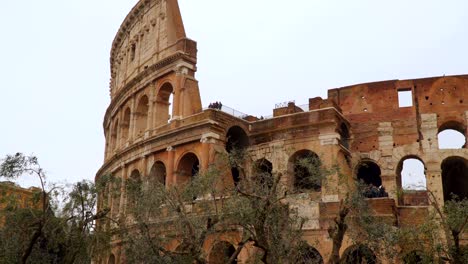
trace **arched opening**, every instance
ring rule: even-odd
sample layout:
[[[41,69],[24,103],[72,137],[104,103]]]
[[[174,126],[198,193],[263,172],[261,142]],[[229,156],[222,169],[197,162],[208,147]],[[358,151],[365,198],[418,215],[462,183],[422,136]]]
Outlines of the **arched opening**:
[[[242,155],[243,151],[249,146],[249,140],[247,135],[245,131],[241,128],[237,126],[232,126],[228,131],[226,136],[227,140],[226,145],[226,151],[229,153],[231,162],[231,173],[233,180],[234,184],[236,185],[240,182],[241,178],[240,173],[238,168],[238,164],[244,162]]]
[[[165,165],[161,161],[157,161],[152,167],[150,171],[150,176],[149,174],[150,181],[154,181],[154,183],[158,183],[164,185],[165,185],[166,181],[166,169]]]
[[[340,133],[340,141],[341,145],[348,149],[349,149],[349,145],[350,135],[349,130],[345,123],[342,123],[340,126],[339,135]]]
[[[433,259],[422,252],[417,250],[415,250],[406,254],[403,258],[403,263],[408,264],[418,264],[429,263],[433,263]]]
[[[363,193],[364,197],[369,198],[388,197],[388,193],[386,193],[385,189],[382,185],[381,172],[380,167],[376,163],[366,160],[368,161],[363,161],[358,165],[357,170],[357,178],[360,183],[364,185],[363,188],[364,188]]]
[[[345,264],[357,264],[355,263],[364,264],[375,264],[377,263],[377,259],[374,253],[367,247],[363,245],[359,245],[357,246],[353,246],[345,250],[341,259],[340,263]]]
[[[455,121],[451,121],[442,125],[439,129],[438,137],[439,149],[460,149],[466,147],[466,137],[465,133],[466,129],[463,125]]]
[[[324,262],[322,257],[318,250],[304,242],[304,244],[301,249],[300,252],[298,259],[295,263],[300,264],[323,264]]]
[[[186,183],[191,181],[191,179],[197,175],[199,171],[199,160],[195,154],[191,153],[186,153],[180,160],[178,166],[178,178],[177,182],[180,183]]]
[[[322,164],[320,159],[317,154],[309,150],[302,150],[295,153],[289,160],[289,165],[290,175],[293,175],[294,186],[296,190],[306,190],[321,191],[321,182],[323,177]]]
[[[273,185],[274,178],[272,173],[273,167],[271,162],[266,159],[262,158],[262,159],[256,161],[254,165],[254,175],[255,179],[254,180],[258,182],[260,186],[270,189]]]
[[[243,150],[249,146],[249,141],[248,137],[246,133],[243,129],[238,126],[233,126],[235,127],[232,127],[228,130],[226,138],[227,138],[226,149],[228,153],[230,153],[235,149]]]
[[[228,262],[231,257],[235,253],[236,249],[233,245],[228,242],[224,241],[220,241],[220,242],[215,243],[210,252],[209,257],[209,263],[212,264],[223,264],[228,263],[230,262]],[[238,263],[236,258],[234,261],[230,263]]]
[[[461,157],[449,157],[443,161],[441,165],[442,173],[442,180],[443,186],[444,200],[451,200],[454,194],[460,199],[468,198],[468,161]]]
[[[426,183],[425,166],[423,162],[419,158],[415,156],[409,156],[402,159],[399,163],[397,169],[397,183],[398,187],[401,191],[401,195],[399,197],[399,201],[400,205],[413,206],[428,205],[428,199]]]
[[[139,136],[143,135],[143,134],[147,129],[148,118],[149,102],[148,98],[145,94],[139,100],[135,115],[136,115],[136,135]]]
[[[401,160],[398,166],[398,175],[401,181],[400,186],[403,190],[427,190],[426,183],[425,167],[423,162],[418,158],[414,156],[410,156]]]
[[[111,142],[112,150],[116,150],[118,146],[118,132],[119,122],[118,118],[115,122],[113,127],[111,131]]]
[[[159,91],[156,98],[156,110],[155,108],[156,116],[156,124],[160,126],[160,125],[164,125],[168,123],[171,120],[173,112],[172,107],[173,102],[172,101],[172,95],[174,92],[173,86],[169,83],[168,82],[164,84],[163,84],[159,90]]]
[[[127,197],[127,211],[131,210],[134,205],[138,202],[138,199],[141,193],[141,176],[140,172],[136,169],[131,172],[131,173],[126,183]]]
[[[115,264],[115,257],[112,253],[109,257],[108,262],[106,263],[111,264]]]
[[[131,116],[131,112],[129,107],[127,107],[124,112],[124,114],[121,126],[121,142],[124,143],[129,139],[129,132]]]

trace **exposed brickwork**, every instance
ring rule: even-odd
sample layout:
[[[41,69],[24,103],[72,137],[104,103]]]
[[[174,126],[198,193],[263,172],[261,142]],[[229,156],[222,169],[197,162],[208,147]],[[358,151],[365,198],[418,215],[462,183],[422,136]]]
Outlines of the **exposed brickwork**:
[[[337,165],[350,183],[357,179],[357,171],[362,162],[372,162],[379,166],[381,182],[389,194],[389,198],[369,199],[369,204],[376,214],[392,223],[406,225],[421,223],[428,212],[428,206],[414,207],[428,204],[424,192],[400,195],[402,162],[411,156],[424,162],[427,186],[443,205],[442,161],[455,156],[468,160],[468,149],[439,150],[437,132],[447,128],[455,129],[466,135],[468,125],[468,75],[408,80],[396,80],[362,84],[329,90],[327,100],[317,97],[309,99],[308,110],[291,103],[273,110],[273,118],[266,119],[249,116],[239,118],[217,109],[202,110],[198,84],[195,78],[197,55],[196,42],[187,39],[176,0],[143,0],[138,2],[123,23],[114,41],[111,54],[111,102],[104,119],[106,142],[105,162],[96,177],[110,173],[126,180],[135,169],[146,178],[156,162],[164,164],[167,187],[181,183],[181,162],[189,153],[198,159],[201,170],[205,170],[216,161],[217,154],[225,153],[230,129],[237,126],[248,136],[249,150],[254,159],[267,159],[272,165],[272,172],[285,174],[284,185],[293,192],[295,179],[292,158],[298,152],[308,150],[317,154],[325,166]],[[330,254],[332,244],[327,232],[328,223],[336,214],[340,200],[346,191],[344,185],[338,183],[338,175],[331,175],[318,193],[313,191],[291,195],[288,199],[307,219],[304,239],[316,248],[326,260]],[[120,197],[107,203],[113,215],[126,219],[125,181],[122,181]],[[412,107],[399,107],[398,90],[412,91]],[[119,264],[126,260],[119,245],[112,250]],[[225,234],[225,240],[233,243],[239,239],[239,233]],[[233,184],[232,174],[228,171],[221,175],[227,184]],[[252,249],[247,248],[240,256],[241,263],[249,258]],[[208,255],[213,247],[214,240],[207,240],[205,247]],[[346,238],[343,251],[352,243]],[[167,247],[174,249],[179,245],[175,242]]]

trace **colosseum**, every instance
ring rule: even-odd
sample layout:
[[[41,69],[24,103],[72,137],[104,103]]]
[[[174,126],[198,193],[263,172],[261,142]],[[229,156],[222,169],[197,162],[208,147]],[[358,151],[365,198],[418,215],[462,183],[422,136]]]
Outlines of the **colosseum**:
[[[312,96],[307,106],[299,106],[292,102],[277,106],[270,117],[257,117],[240,113],[220,104],[213,104],[204,108],[195,74],[197,70],[197,42],[187,38],[177,0],[140,0],[124,20],[113,42],[110,61],[111,65],[110,104],[104,117],[105,149],[105,161],[95,179],[110,173],[122,179],[118,199],[110,199],[109,204],[112,216],[125,219],[127,206],[125,179],[155,177],[169,187],[183,183],[199,171],[206,171],[216,160],[219,153],[226,153],[233,142],[242,142],[253,159],[266,161],[268,173],[281,173],[285,176],[285,186],[294,194],[297,186],[294,161],[299,157],[312,154],[317,155],[325,166],[339,164],[341,172],[351,179],[358,179],[375,186],[384,186],[388,195],[370,201],[376,214],[394,219],[399,223],[418,223],[429,208],[426,191],[401,194],[405,161],[411,159],[422,163],[426,189],[431,189],[440,205],[450,198],[449,194],[454,193],[461,197],[468,197],[468,145],[447,149],[439,148],[438,134],[446,130],[454,130],[466,137],[468,130],[468,75],[437,77],[407,80],[394,80],[360,84],[329,90],[327,99]],[[296,198],[300,213],[309,218],[304,228],[304,238],[324,262],[331,254],[332,242],[328,234],[326,222],[342,195],[338,189],[323,185],[310,188]],[[113,242],[112,251],[103,263],[126,263],[122,242],[116,237]],[[228,183],[233,184],[240,180],[233,170],[221,175]],[[341,249],[342,255],[353,250],[352,242],[346,239]],[[214,240],[204,246],[207,255],[216,248]],[[247,263],[249,254],[239,254],[238,263]],[[410,101],[403,105],[398,98],[404,94],[410,96]],[[224,237],[225,241],[235,246],[235,238]],[[168,247],[175,248],[176,242]]]

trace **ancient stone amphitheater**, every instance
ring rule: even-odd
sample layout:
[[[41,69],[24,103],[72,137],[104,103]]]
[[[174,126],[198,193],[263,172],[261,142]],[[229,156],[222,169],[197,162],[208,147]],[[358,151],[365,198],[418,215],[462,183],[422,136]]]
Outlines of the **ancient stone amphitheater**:
[[[240,113],[219,104],[203,109],[198,83],[195,77],[197,60],[197,43],[186,36],[177,0],[140,0],[123,22],[114,40],[111,53],[111,76],[110,91],[111,101],[104,118],[105,146],[105,161],[96,178],[110,173],[123,179],[151,177],[171,186],[185,182],[197,172],[207,170],[219,153],[225,153],[232,142],[241,142],[253,157],[269,164],[264,168],[270,173],[281,172],[287,179],[286,184],[293,194],[297,184],[293,161],[298,157],[316,153],[324,165],[339,164],[342,173],[376,186],[384,185],[389,196],[372,200],[372,204],[377,214],[394,218],[400,223],[416,223],[422,219],[428,205],[426,192],[420,191],[398,195],[405,177],[402,173],[407,159],[422,162],[426,188],[432,190],[441,204],[451,192],[463,197],[468,197],[468,150],[465,144],[456,149],[440,149],[438,134],[446,130],[454,130],[466,137],[468,124],[468,76],[449,76],[409,80],[395,80],[361,84],[328,90],[328,99],[311,98],[307,106],[298,106],[293,102],[277,106],[271,117],[261,119]],[[332,243],[328,235],[325,223],[341,194],[324,184],[319,188],[314,187],[296,199],[301,213],[309,218],[304,228],[304,238],[324,260],[329,256]],[[110,199],[111,214],[116,217],[126,217],[126,192],[123,180],[119,199]],[[122,244],[115,242],[112,253],[103,263],[125,263]],[[226,181],[234,184],[239,180],[234,170],[226,174]],[[404,106],[398,99],[406,93],[411,99]],[[348,241],[342,248],[343,254],[354,250]],[[216,247],[208,242],[206,248],[207,254]],[[243,264],[248,257],[245,253],[238,261]],[[225,242],[235,244],[227,238]]]

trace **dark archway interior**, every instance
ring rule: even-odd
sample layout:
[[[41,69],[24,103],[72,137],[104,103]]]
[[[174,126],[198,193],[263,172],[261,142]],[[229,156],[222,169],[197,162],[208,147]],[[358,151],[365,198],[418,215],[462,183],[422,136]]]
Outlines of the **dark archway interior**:
[[[110,264],[115,264],[115,257],[112,253],[109,258],[107,263]]]
[[[375,255],[368,247],[360,245],[361,246],[357,246],[347,249],[343,254],[343,256],[340,262],[340,263],[345,264],[357,264],[355,263],[364,264],[375,264],[377,263],[377,259]]]
[[[226,149],[228,153],[231,153],[233,149],[237,149],[241,150],[244,149],[249,146],[249,140],[247,135],[245,131],[241,128],[237,126],[234,126],[228,130],[227,137]]]
[[[294,174],[294,187],[299,190],[303,189],[308,190],[321,191],[321,184],[322,176],[321,163],[320,159],[317,154],[309,150],[303,150],[296,153],[292,158]]]
[[[216,243],[213,247],[210,253],[209,259],[209,263],[212,264],[223,264],[228,263],[228,261],[235,252],[236,251],[235,247],[231,244],[227,242],[223,241]],[[237,259],[232,262],[230,263],[237,263]]]
[[[255,168],[254,166],[255,171],[255,175],[254,175],[261,185],[262,186],[266,186],[264,187],[271,188],[273,185],[273,173],[272,175],[273,166],[271,162],[266,159],[260,159],[255,162]]]
[[[199,170],[199,161],[196,155],[192,153],[187,153],[189,154],[184,155],[182,159],[180,160],[178,168],[178,172],[182,182],[186,182],[191,180],[190,179],[198,174]]]
[[[234,150],[238,150],[242,151],[249,146],[249,140],[247,135],[243,129],[237,126],[234,126],[228,130],[228,132],[226,136],[227,140],[226,145],[226,151],[232,155],[237,156]],[[240,172],[236,165],[232,165],[231,169],[231,173],[233,181],[236,186],[238,185],[241,179]],[[242,160],[237,160],[233,163],[242,162]]]
[[[357,175],[357,179],[364,182],[367,185],[371,184],[376,187],[382,186],[381,171],[379,167],[376,163],[369,161],[363,161],[365,162],[361,162],[358,168]]]
[[[406,264],[418,264],[429,263],[433,263],[433,259],[432,259],[427,256],[423,254],[425,253],[418,251],[411,251],[403,257],[403,262]]]
[[[166,168],[163,162],[157,161],[152,167],[150,171],[150,180],[154,180],[163,185],[165,185],[166,179]]]
[[[349,143],[350,135],[348,127],[343,123],[342,123],[340,127],[340,129],[339,133],[341,138],[340,141],[343,146],[349,149]]]
[[[452,194],[456,195],[460,199],[468,198],[468,161],[461,157],[450,157],[443,161],[441,166],[442,172],[442,180],[443,184],[444,200],[452,200]]]
[[[324,262],[322,257],[318,251],[313,247],[307,245],[304,249],[301,250],[301,253],[297,262],[295,263],[300,264],[323,264]]]

